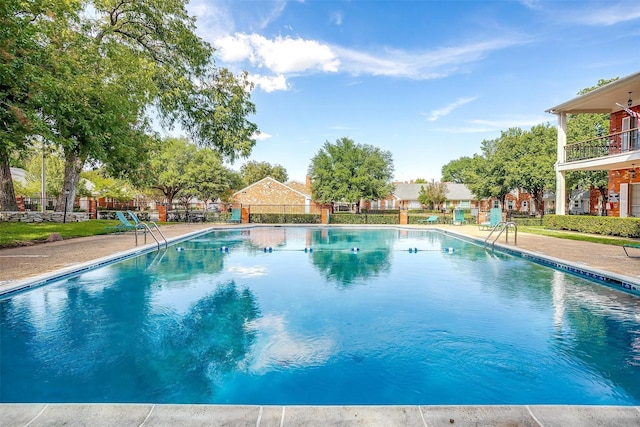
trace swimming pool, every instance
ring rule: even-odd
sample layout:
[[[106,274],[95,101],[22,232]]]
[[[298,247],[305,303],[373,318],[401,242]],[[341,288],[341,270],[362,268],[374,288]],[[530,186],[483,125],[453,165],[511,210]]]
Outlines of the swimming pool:
[[[148,253],[0,300],[0,401],[5,402],[131,402],[257,404],[575,404],[638,405],[640,401],[640,299],[516,257],[486,251],[472,243],[430,230],[259,227],[247,229],[215,231],[159,252]]]

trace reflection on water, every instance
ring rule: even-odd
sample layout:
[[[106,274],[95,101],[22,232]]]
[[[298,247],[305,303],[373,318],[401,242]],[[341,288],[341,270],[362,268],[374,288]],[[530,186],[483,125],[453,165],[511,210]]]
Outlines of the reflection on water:
[[[640,299],[518,258],[487,252],[472,244],[430,231],[275,227],[213,232],[167,250],[148,254],[0,300],[0,401],[294,404],[640,404]]]

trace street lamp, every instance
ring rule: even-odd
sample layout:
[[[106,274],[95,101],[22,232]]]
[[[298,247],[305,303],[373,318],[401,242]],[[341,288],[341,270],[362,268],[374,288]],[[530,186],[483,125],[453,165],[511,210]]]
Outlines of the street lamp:
[[[66,223],[67,207],[67,203],[69,192],[69,190],[64,190],[65,198],[64,208],[64,212],[63,223]]]

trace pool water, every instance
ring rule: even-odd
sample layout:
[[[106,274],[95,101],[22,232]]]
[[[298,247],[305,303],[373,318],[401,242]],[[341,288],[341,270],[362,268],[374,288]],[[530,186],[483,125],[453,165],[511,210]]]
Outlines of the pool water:
[[[272,227],[216,231],[158,252],[149,253],[0,300],[0,402],[134,402],[248,404],[561,404],[640,405],[640,300],[634,296],[515,257],[486,251],[471,243],[428,230]]]

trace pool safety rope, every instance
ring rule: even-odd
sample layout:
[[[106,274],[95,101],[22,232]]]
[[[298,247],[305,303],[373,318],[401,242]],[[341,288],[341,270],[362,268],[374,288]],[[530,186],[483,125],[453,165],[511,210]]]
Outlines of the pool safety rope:
[[[415,247],[407,249],[409,253],[428,252],[442,252],[450,254],[455,252],[457,250],[453,247],[449,247],[438,249],[419,249]],[[279,252],[290,251],[294,252],[297,251],[302,251],[306,253],[311,253],[315,250],[311,247],[306,247],[303,249],[275,249],[272,247],[267,246],[262,248],[263,253],[271,253],[275,251],[281,251]],[[229,253],[229,246],[223,246],[216,249],[189,249],[189,251],[207,251],[214,250],[223,253]],[[358,253],[362,251],[359,247],[353,247],[347,250],[353,253]],[[347,251],[344,249],[339,249],[335,250],[329,249],[318,249],[315,251]],[[179,246],[174,249],[179,252],[185,251],[185,247]],[[363,252],[375,252],[377,249],[368,250],[366,248]]]

